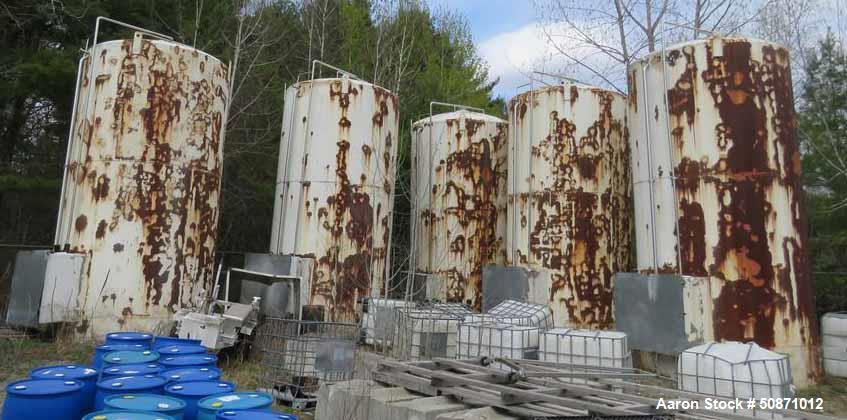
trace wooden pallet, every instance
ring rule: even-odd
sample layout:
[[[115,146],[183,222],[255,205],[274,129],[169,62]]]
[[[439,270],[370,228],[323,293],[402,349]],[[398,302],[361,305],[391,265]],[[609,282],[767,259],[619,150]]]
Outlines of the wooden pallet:
[[[760,410],[729,411],[691,410],[656,410],[658,398],[669,400],[696,400],[701,402],[707,398],[729,400],[712,396],[641,384],[635,381],[656,375],[630,368],[591,368],[546,362],[480,357],[482,358],[459,360],[439,358],[432,361],[405,363],[381,359],[372,379],[387,385],[403,387],[411,391],[431,396],[451,396],[469,405],[494,407],[520,417],[537,418],[563,417],[604,418],[672,418],[689,420],[716,419],[792,418],[810,420],[836,420],[832,417],[791,410],[764,411]],[[495,362],[511,367],[510,371],[488,367]]]

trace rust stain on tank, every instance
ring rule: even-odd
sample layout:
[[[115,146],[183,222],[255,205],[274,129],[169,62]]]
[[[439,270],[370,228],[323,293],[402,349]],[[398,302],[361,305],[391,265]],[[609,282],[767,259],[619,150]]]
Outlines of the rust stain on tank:
[[[528,180],[536,185],[531,192],[518,191],[519,208],[512,209],[519,215],[520,229],[528,231],[528,256],[520,252],[521,245],[515,243],[517,264],[546,268],[552,281],[549,293],[549,303],[563,307],[573,325],[603,329],[613,327],[612,296],[614,272],[627,270],[629,263],[629,156],[628,133],[623,125],[622,112],[615,116],[612,109],[616,100],[623,104],[623,98],[601,89],[581,89],[572,85],[549,87],[519,95],[516,103],[527,104],[534,98],[542,98],[532,105],[548,112],[535,111],[530,120],[520,114],[511,122],[517,125],[516,148],[526,147],[529,121],[542,119],[549,128],[533,141],[535,145],[529,151],[533,172]],[[564,115],[581,106],[591,106],[597,109],[594,120],[576,121]],[[563,107],[560,101],[566,101],[567,106]]]

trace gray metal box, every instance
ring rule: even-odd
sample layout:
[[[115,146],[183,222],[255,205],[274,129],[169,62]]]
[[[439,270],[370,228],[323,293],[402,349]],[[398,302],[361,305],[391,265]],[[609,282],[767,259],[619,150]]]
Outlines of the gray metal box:
[[[300,308],[293,307],[308,304],[311,287],[311,277],[314,259],[288,255],[279,255],[252,253],[245,253],[244,269],[267,274],[299,277],[299,296],[293,296],[297,288],[290,280],[281,279],[270,284],[245,277],[241,278],[241,290],[240,303],[249,304],[254,296],[262,297],[261,310],[263,315],[280,318],[284,318],[292,314],[300,315]]]
[[[6,317],[6,323],[13,326],[34,327],[39,326],[39,314],[49,251],[45,250],[34,250],[32,251],[19,251],[16,256]]]
[[[713,340],[712,303],[709,278],[684,276],[668,274],[646,275],[635,273],[617,273],[615,279],[614,306],[616,330],[627,333],[630,348],[638,350],[670,355],[676,355],[685,349],[704,342]]]

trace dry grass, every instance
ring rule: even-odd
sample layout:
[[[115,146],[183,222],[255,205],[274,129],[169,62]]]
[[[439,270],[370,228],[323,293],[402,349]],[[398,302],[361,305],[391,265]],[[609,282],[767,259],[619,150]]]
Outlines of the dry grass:
[[[820,384],[802,389],[797,392],[797,397],[810,398],[823,398],[823,406],[825,414],[847,418],[847,378],[825,377]]]
[[[86,364],[90,362],[94,347],[94,343],[76,343],[71,340],[62,338],[51,340],[43,340],[36,338],[1,338],[0,343],[0,387],[0,403],[5,400],[5,388],[8,383],[28,377],[30,370],[42,366],[60,364]]]

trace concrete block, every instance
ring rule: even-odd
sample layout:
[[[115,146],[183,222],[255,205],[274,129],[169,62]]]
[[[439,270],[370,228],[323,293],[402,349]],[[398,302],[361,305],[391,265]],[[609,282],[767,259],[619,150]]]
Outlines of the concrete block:
[[[373,410],[371,420],[435,420],[441,414],[463,410],[467,410],[469,407],[449,397],[424,397],[411,400],[382,405],[376,404],[372,406]]]
[[[516,420],[520,418],[518,417],[501,414],[489,407],[485,407],[454,412],[439,415],[435,420]]]
[[[331,385],[323,385],[318,392],[318,399],[315,414],[315,420],[334,420],[338,419],[353,420],[370,420],[370,396],[373,391],[383,387],[371,381],[355,379]]]

